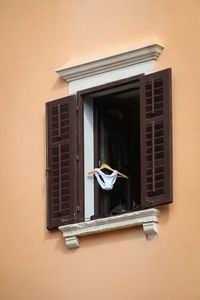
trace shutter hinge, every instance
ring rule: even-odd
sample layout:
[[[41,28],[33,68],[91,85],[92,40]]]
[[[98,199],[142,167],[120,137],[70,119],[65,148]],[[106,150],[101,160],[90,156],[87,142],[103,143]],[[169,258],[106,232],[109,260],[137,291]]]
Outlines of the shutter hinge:
[[[77,212],[80,212],[80,207],[81,206],[77,205]]]
[[[46,176],[48,179],[49,168],[46,168]]]
[[[77,104],[76,109],[77,112],[79,110],[79,106]]]
[[[79,155],[77,155],[76,158],[77,162],[79,159]]]

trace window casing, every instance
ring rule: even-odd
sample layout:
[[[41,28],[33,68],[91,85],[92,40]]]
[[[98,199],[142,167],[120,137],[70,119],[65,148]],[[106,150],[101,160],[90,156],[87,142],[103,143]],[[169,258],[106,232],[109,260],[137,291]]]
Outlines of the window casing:
[[[139,167],[140,155],[139,134],[140,130],[139,89],[139,79],[119,87],[107,89],[106,91],[97,92],[93,92],[83,97],[84,104],[93,108],[94,130],[91,130],[91,134],[90,138],[93,139],[94,149],[94,158],[91,166],[87,167],[85,171],[100,166],[103,163],[107,163],[115,169],[128,175],[128,179],[122,179],[118,178],[112,191],[108,192],[102,190],[95,179],[93,183],[92,178],[85,173],[85,181],[91,182],[90,187],[91,198],[90,205],[94,204],[93,214],[95,218],[117,214],[119,210],[118,204],[122,208],[124,212],[134,209],[139,208],[138,202],[140,202],[139,196],[140,190],[140,172]],[[88,147],[84,160],[84,164],[87,165],[87,158],[92,159],[86,154],[92,151]],[[87,198],[88,190],[84,197]],[[91,214],[87,217],[90,219]]]
[[[96,103],[98,99],[102,100],[112,95],[119,95],[128,91],[138,90],[139,116],[139,136],[140,145],[136,147],[138,156],[134,163],[138,163],[137,172],[137,178],[135,181],[136,190],[137,206],[142,209],[172,202],[172,172],[171,149],[171,69],[158,72],[147,75],[140,75],[86,90],[80,91],[75,95],[51,102],[47,103],[48,151],[47,165],[48,175],[48,229],[52,229],[65,224],[74,223],[83,221],[91,216],[92,212],[88,207],[94,207],[93,212],[98,214],[109,212],[108,208],[102,208],[102,203],[100,198],[96,197],[99,191],[95,184],[93,197],[90,192],[90,199],[98,199],[87,204],[87,193],[84,197],[84,164],[85,166],[85,174],[89,171],[86,166],[88,162],[84,162],[84,147],[88,141],[84,137],[84,103],[91,100],[92,106]],[[98,145],[95,149],[95,156],[94,161],[96,165],[98,158],[97,156],[98,149]],[[65,112],[62,111],[65,101],[69,110]],[[98,144],[97,140],[97,135],[94,134],[94,145]],[[52,135],[55,134],[54,138],[57,138],[52,146]],[[98,113],[98,109],[92,109],[92,112]],[[129,200],[129,205],[128,210],[132,208]],[[91,183],[91,190],[92,192],[93,183]],[[65,142],[62,140],[64,135]],[[68,153],[63,152],[67,149]],[[104,199],[104,207],[106,202]]]

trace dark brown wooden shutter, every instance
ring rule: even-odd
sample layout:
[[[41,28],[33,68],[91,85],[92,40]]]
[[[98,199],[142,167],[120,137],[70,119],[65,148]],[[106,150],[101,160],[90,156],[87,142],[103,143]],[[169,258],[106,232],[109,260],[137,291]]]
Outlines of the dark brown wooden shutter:
[[[68,97],[49,102],[46,105],[47,119],[47,192],[47,227],[49,230],[68,223],[73,223],[76,218],[76,212],[75,208],[77,204],[77,128],[76,96],[68,96]]]
[[[140,122],[141,132],[140,136],[141,142],[141,201],[142,209],[164,204],[172,202],[172,156],[171,111],[171,69],[167,69],[162,71],[150,74],[143,77],[140,80],[141,97],[140,102]]]

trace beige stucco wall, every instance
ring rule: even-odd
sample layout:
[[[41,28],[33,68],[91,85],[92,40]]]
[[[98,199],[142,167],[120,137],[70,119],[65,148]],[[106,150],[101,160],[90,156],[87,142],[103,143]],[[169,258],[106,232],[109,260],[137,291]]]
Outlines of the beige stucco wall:
[[[84,299],[91,300],[109,299],[124,300],[200,300],[200,233],[200,186],[199,182],[200,156],[200,119],[199,78],[200,42],[199,38],[200,18],[200,0],[194,0],[95,0],[36,0],[32,1],[18,0],[1,0],[0,21],[1,50],[0,61],[1,108],[0,127],[0,174],[0,187],[1,255],[0,300],[61,300],[65,299],[72,300]],[[164,45],[165,49],[156,64],[156,70],[172,67],[173,73],[173,137],[174,169],[174,204],[161,208],[161,213],[158,239],[147,241],[141,228],[81,238],[81,249],[71,251],[66,248],[60,232],[50,232],[46,231],[45,182],[45,102],[67,95],[67,85],[52,71],[59,67],[85,61],[148,44],[152,42],[158,42]]]

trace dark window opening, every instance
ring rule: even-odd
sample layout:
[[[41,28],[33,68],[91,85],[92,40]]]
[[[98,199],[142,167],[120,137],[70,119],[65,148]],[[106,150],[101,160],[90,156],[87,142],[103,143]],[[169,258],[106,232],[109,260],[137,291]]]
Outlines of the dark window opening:
[[[94,145],[95,155],[95,166],[99,166],[103,163],[107,163],[114,169],[127,175],[129,179],[118,178],[111,191],[102,190],[95,179],[94,200],[95,198],[95,217],[114,215],[130,211],[139,209],[141,205],[140,185],[140,105],[139,88],[135,88],[124,91],[111,94],[104,96],[98,97],[94,99],[94,111],[95,141]]]

